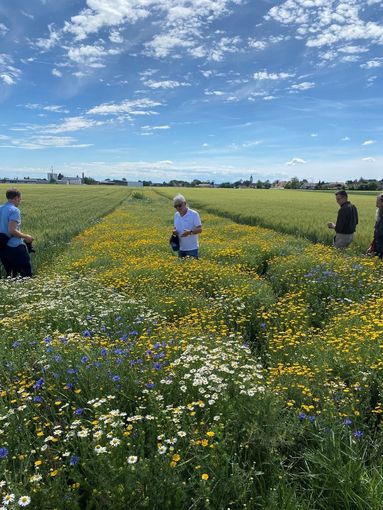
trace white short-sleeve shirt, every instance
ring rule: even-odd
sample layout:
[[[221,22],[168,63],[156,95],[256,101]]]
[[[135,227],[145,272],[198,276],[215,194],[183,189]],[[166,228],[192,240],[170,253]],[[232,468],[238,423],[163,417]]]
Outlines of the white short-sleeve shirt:
[[[176,212],[174,216],[174,226],[179,236],[186,230],[192,230],[193,228],[201,226],[201,221],[198,212],[188,208],[186,214],[182,217],[179,212]],[[188,251],[198,249],[199,245],[199,238],[198,234],[184,237],[179,237],[180,241],[180,251]]]

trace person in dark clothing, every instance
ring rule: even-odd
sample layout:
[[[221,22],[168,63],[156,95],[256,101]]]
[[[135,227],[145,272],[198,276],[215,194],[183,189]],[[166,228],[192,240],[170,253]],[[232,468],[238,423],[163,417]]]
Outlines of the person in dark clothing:
[[[348,201],[348,196],[346,191],[342,190],[335,193],[336,200],[340,207],[338,214],[336,223],[330,222],[327,224],[328,228],[335,230],[336,234],[334,238],[333,246],[339,249],[346,249],[352,242],[358,221],[358,215],[357,208],[352,203]]]
[[[7,202],[0,207],[0,234],[9,238],[4,248],[0,250],[0,259],[5,269],[7,276],[14,277],[19,275],[22,277],[32,277],[32,270],[30,257],[26,243],[32,243],[33,237],[28,234],[23,233],[20,229],[21,221],[20,211],[18,207],[21,202],[21,192],[16,189],[9,189],[6,193]]]
[[[377,212],[376,216],[376,220],[374,230],[374,235],[373,240],[367,251],[367,255],[375,255],[379,257],[379,258],[383,258],[383,193],[377,197],[376,202]]]

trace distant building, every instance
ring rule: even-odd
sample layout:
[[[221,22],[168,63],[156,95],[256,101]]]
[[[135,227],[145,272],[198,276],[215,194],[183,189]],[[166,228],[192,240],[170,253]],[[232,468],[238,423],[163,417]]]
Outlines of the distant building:
[[[60,184],[81,185],[82,183],[82,178],[78,176],[74,177],[71,177],[63,176],[63,178],[59,180],[57,180],[57,183]]]
[[[284,188],[287,183],[287,181],[275,181],[277,182],[273,183],[272,188],[279,189],[284,189]]]
[[[48,172],[47,175],[48,182],[53,182],[58,180],[58,173]]]

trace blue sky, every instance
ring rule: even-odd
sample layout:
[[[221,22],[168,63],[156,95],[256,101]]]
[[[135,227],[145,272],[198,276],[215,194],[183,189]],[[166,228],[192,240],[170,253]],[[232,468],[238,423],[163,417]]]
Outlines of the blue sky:
[[[383,178],[383,0],[80,0],[2,0],[0,8],[0,176],[44,176],[50,168],[68,175],[84,174],[97,178],[126,178],[130,180],[208,179],[218,182],[250,178],[276,180],[296,176],[310,180],[342,180],[361,177]]]

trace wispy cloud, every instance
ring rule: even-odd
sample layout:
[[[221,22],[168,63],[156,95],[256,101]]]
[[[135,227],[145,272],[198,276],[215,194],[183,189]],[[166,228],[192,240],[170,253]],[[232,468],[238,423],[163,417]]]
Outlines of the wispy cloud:
[[[294,77],[294,74],[286,73],[287,72],[274,73],[272,72],[270,73],[266,71],[261,71],[253,74],[253,78],[256,80],[271,80],[273,81],[278,80],[282,80]]]
[[[116,115],[127,114],[132,116],[137,115],[153,115],[157,113],[157,112],[147,109],[162,105],[162,102],[155,101],[145,98],[142,99],[132,100],[125,100],[119,103],[104,103],[100,105],[94,107],[88,110],[87,113],[89,115]]]
[[[166,80],[160,81],[148,80],[143,82],[145,86],[146,86],[152,89],[172,89],[180,87],[190,86],[190,83],[175,81],[177,80]]]
[[[307,162],[304,159],[295,157],[289,161],[285,163],[288,166],[293,166],[305,164]]]

